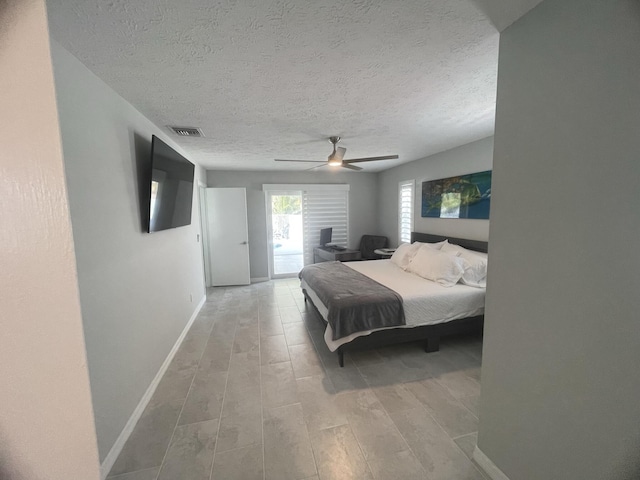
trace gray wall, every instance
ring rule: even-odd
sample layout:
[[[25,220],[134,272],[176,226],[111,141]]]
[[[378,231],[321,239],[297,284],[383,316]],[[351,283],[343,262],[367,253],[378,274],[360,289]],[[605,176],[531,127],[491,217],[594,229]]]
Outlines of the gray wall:
[[[398,191],[399,181],[416,180],[414,207],[414,230],[427,233],[439,234],[486,241],[489,234],[489,220],[447,219],[421,218],[421,182],[436,179],[488,170],[492,169],[493,145],[493,136],[390,169],[379,174],[378,192],[379,198],[379,233],[388,236],[392,245],[398,245]]]
[[[100,479],[98,456],[80,307],[71,223],[66,188],[44,0],[3,0],[0,4],[0,115],[3,127],[0,131],[0,333],[0,479],[7,480],[96,480]]]
[[[377,230],[377,174],[365,173],[284,172],[262,171],[222,171],[208,170],[207,175],[207,186],[212,187],[245,187],[247,191],[247,200],[251,278],[261,278],[268,277],[268,254],[265,195],[262,189],[263,184],[299,184],[342,183],[350,185],[349,202],[349,231],[351,248],[358,248],[360,239],[363,234],[375,234]]]
[[[81,304],[100,457],[104,459],[204,295],[201,244],[197,242],[199,219],[196,201],[190,226],[150,234],[144,233],[141,218],[140,182],[148,181],[142,172],[149,159],[151,134],[155,134],[174,147],[173,143],[154,125],[95,76],[75,58],[54,42],[52,51],[64,157],[76,254]]]
[[[500,46],[489,273],[485,327],[479,436],[478,447],[512,480],[640,478],[640,331],[639,316],[640,256],[638,252],[640,225],[640,3],[635,0],[547,0],[501,34]]]

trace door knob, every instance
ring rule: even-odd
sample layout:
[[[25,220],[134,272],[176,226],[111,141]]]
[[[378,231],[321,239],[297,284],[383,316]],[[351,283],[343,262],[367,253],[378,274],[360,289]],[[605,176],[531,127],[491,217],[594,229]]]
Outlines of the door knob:
[[[249,243],[246,241],[240,243],[243,245],[247,245]]]

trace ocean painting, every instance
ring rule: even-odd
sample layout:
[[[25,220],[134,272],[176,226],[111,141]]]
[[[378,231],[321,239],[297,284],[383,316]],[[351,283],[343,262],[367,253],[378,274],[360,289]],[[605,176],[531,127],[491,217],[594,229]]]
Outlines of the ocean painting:
[[[490,207],[492,170],[482,172],[422,182],[422,217],[476,219],[489,219]]]

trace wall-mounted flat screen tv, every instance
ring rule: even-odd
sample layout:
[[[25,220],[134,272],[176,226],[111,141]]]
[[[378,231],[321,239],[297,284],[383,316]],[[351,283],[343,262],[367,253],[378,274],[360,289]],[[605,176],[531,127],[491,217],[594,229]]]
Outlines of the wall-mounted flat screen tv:
[[[191,223],[194,176],[194,165],[185,158],[154,135],[152,139],[151,156],[151,178],[149,208],[149,216],[148,233],[155,232],[187,225]]]

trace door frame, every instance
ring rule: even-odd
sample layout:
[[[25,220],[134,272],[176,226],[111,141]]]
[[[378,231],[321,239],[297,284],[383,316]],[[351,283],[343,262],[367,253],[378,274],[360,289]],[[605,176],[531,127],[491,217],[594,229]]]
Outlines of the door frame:
[[[209,236],[208,223],[207,219],[208,217],[206,201],[206,184],[198,181],[198,194],[201,229],[201,233],[202,241],[201,245],[202,249],[205,288],[208,288],[212,286],[211,277],[211,269],[209,254]]]

